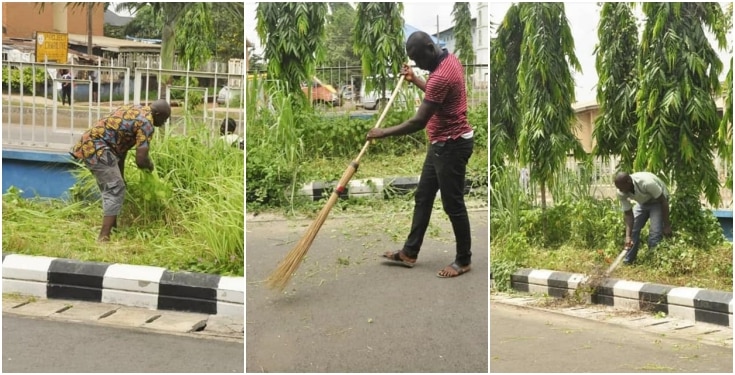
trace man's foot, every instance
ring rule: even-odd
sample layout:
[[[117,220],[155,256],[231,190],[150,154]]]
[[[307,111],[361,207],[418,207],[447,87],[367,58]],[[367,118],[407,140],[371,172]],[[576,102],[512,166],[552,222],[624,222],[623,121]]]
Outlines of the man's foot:
[[[472,265],[460,266],[455,262],[452,263],[441,270],[437,273],[437,277],[444,278],[449,278],[456,277],[470,271]]]
[[[402,250],[397,250],[399,251],[387,252],[381,256],[392,262],[397,263],[410,268],[414,267],[416,262],[416,258],[411,258],[406,255]]]
[[[98,237],[97,241],[100,242],[108,242],[110,241],[110,237],[108,236],[102,236]]]

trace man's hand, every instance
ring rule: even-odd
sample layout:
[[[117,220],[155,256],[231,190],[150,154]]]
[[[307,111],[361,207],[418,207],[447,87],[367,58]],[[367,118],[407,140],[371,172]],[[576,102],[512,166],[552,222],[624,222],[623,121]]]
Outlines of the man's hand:
[[[367,135],[367,140],[371,140],[380,138],[384,138],[386,135],[383,129],[379,128],[374,128],[370,129]]]
[[[625,248],[628,249],[632,248],[633,246],[633,241],[631,237],[626,237],[625,240]]]
[[[405,64],[404,63],[401,70],[401,74],[405,75],[405,80],[410,82],[414,82],[415,78],[414,72],[409,65]]]

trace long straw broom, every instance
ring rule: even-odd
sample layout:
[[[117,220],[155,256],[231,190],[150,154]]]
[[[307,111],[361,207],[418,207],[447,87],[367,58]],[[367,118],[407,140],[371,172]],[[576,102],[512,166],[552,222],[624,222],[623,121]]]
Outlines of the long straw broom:
[[[286,256],[272,273],[268,277],[266,281],[269,287],[283,290],[288,283],[291,277],[297,270],[319,231],[339,197],[340,193],[344,192],[347,185],[359,166],[359,161],[372,141],[366,141],[359,154],[349,165],[338,182],[337,186],[315,220],[308,228],[305,234],[296,245]],[[388,102],[374,127],[378,129],[396,97],[405,77],[402,74]]]

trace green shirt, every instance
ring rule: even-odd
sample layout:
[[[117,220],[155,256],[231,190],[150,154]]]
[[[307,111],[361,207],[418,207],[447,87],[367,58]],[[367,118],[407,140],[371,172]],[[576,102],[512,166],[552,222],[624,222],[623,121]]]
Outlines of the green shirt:
[[[630,175],[633,181],[634,189],[634,193],[624,193],[619,190],[617,192],[617,196],[621,204],[623,211],[628,211],[632,209],[631,199],[635,201],[639,204],[644,204],[652,200],[658,199],[663,193],[668,198],[669,194],[665,185],[662,180],[653,174],[648,172],[637,172]]]

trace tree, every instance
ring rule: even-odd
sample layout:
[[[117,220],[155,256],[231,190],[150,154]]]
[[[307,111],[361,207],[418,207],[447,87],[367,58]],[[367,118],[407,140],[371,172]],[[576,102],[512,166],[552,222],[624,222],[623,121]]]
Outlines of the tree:
[[[160,14],[154,14],[154,10],[152,6],[148,5],[140,8],[136,11],[133,20],[126,24],[123,31],[125,35],[137,38],[152,39],[162,39],[161,31],[163,27],[163,20]]]
[[[268,74],[286,83],[289,91],[299,96],[304,97],[300,88],[302,82],[310,82],[314,74],[317,62],[321,60],[324,54],[323,49],[323,43],[325,35],[325,20],[327,12],[327,3],[270,3],[260,2],[257,6],[256,13],[258,34],[264,47],[264,56],[267,61]]]
[[[600,114],[595,120],[593,135],[596,142],[594,155],[607,159],[618,154],[621,158],[618,166],[619,170],[632,171],[637,143],[636,128],[637,121],[636,110],[637,74],[636,63],[638,44],[638,32],[630,4],[607,2],[602,4],[598,33],[599,41],[595,48],[596,60],[596,67],[599,79],[597,87],[597,98]]]
[[[361,3],[357,4],[357,21],[353,30],[355,55],[361,56],[363,77],[373,77],[364,83],[369,91],[375,86],[381,88],[382,101],[386,101],[385,94],[387,83],[391,76],[396,77],[400,74],[401,66],[407,62],[407,58],[403,28],[404,22],[402,15],[403,3],[382,3],[378,2],[368,3]]]
[[[491,160],[490,177],[492,182],[495,176],[505,164],[505,159],[516,160],[518,156],[518,137],[520,132],[521,120],[519,104],[518,69],[520,62],[520,47],[523,36],[523,25],[520,18],[519,8],[518,4],[513,4],[508,10],[502,22],[497,29],[497,37],[491,39],[490,46],[491,68],[490,73],[489,93],[491,102],[490,111],[490,119],[491,127],[490,136]]]
[[[206,8],[199,7],[197,3],[165,2],[145,2],[139,3],[126,2],[117,4],[116,11],[127,10],[133,14],[149,5],[152,8],[154,17],[160,16],[163,22],[161,30],[161,49],[160,53],[161,61],[161,68],[167,70],[173,69],[174,56],[176,49],[176,36],[177,26],[183,18],[187,16],[189,9],[198,7],[199,11],[206,12]],[[218,7],[229,12],[235,16],[239,21],[244,23],[244,3],[223,2],[218,4]],[[161,78],[161,82],[171,83],[171,77],[167,74],[163,74]],[[204,16],[211,17],[211,13]]]
[[[232,58],[245,59],[245,46],[242,41],[244,40],[244,25],[242,16],[239,17],[228,11],[217,6],[213,6],[211,11],[212,13],[212,22],[214,26],[213,43],[211,49],[214,57],[219,61],[226,62]]]
[[[361,59],[353,52],[353,38],[352,34],[356,16],[356,10],[348,3],[330,3],[331,13],[327,18],[326,33],[326,43],[329,47],[325,52],[325,56],[324,63],[329,66],[348,65],[359,65]]]
[[[518,84],[520,92],[520,111],[522,118],[522,125],[519,138],[521,165],[530,165],[530,181],[540,183],[542,209],[546,208],[546,188],[555,176],[564,166],[569,152],[573,151],[576,156],[584,155],[584,151],[572,130],[572,124],[576,116],[571,106],[575,99],[575,89],[570,67],[580,72],[581,68],[574,52],[574,43],[562,3],[520,3],[519,6],[520,18],[523,25],[523,38],[521,44],[521,58],[519,67]]]
[[[107,9],[111,3],[107,2],[68,2],[65,7],[69,8],[73,11],[82,9],[86,12],[87,20],[86,19],[87,26],[87,55],[93,55],[93,15],[96,8],[102,7],[103,11]],[[44,11],[46,3],[40,1],[37,5],[39,13]]]
[[[191,69],[197,69],[212,57],[212,48],[214,44],[214,32],[212,3],[199,2],[194,4],[186,9],[179,28],[175,35],[176,47],[177,53],[182,61],[187,61]]]
[[[706,36],[705,26],[713,33],[721,49],[726,48],[726,33],[722,8],[716,3],[644,3],[642,7],[646,21],[641,40],[641,49],[638,62],[640,81],[637,97],[638,131],[638,144],[635,169],[659,173],[676,186],[676,193],[681,197],[692,197],[697,203],[702,192],[711,204],[716,205],[720,201],[718,176],[713,162],[719,121],[713,96],[720,93],[719,75],[724,66]]]
[[[469,3],[465,2],[454,3],[453,9],[451,13],[454,18],[454,33],[456,41],[456,47],[454,52],[465,66],[466,76],[469,77],[474,73],[475,53],[472,41],[471,13]]]
[[[731,56],[730,61],[730,67],[725,82],[725,95],[723,115],[718,132],[719,134],[719,140],[718,151],[720,156],[728,167],[728,175],[726,185],[732,191],[733,183],[732,167],[733,157],[733,136],[732,127],[733,109],[732,105],[733,101],[733,59]],[[726,14],[725,24],[728,31],[732,33],[733,19],[732,21],[733,11],[733,3],[729,3]],[[732,56],[732,46],[730,46],[730,52]]]

